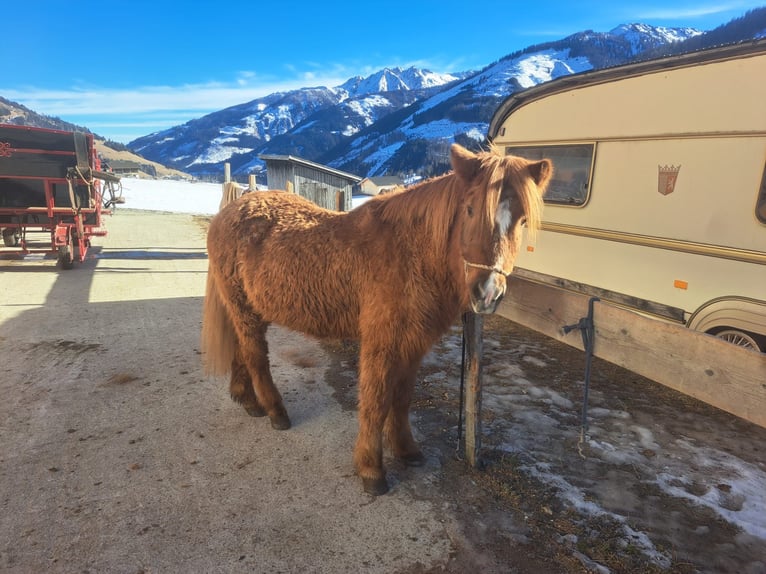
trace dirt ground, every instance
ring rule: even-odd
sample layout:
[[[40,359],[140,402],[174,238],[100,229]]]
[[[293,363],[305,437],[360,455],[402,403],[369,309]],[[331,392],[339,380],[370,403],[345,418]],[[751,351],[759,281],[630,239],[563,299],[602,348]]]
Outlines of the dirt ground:
[[[345,572],[400,573],[729,572],[766,573],[766,431],[604,362],[594,364],[586,440],[579,442],[584,359],[582,353],[496,317],[485,321],[482,470],[469,468],[457,446],[461,341],[459,325],[447,334],[423,363],[412,420],[428,461],[422,468],[407,468],[387,459],[391,492],[376,499],[363,494],[350,460],[355,431],[355,347],[349,342],[320,343],[280,329],[270,331],[272,366],[294,425],[288,432],[273,431],[265,420],[251,418],[228,398],[225,380],[210,380],[202,375],[198,340],[205,273],[204,222],[191,216],[123,210],[107,221],[108,237],[99,240],[87,262],[65,272],[43,257],[0,258],[0,365],[0,572]]]

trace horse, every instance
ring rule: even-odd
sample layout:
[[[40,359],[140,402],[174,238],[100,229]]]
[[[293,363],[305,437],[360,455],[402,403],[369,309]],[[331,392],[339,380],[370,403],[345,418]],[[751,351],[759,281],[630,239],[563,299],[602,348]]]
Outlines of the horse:
[[[206,373],[212,376],[230,375],[229,394],[252,416],[268,416],[274,430],[290,429],[291,421],[271,377],[266,332],[272,322],[319,339],[357,340],[359,344],[358,395],[358,433],[353,453],[354,466],[366,493],[379,496],[389,491],[383,461],[384,439],[393,456],[412,466],[421,465],[425,459],[411,432],[409,410],[420,360],[464,312],[493,313],[506,292],[507,281],[521,244],[525,224],[530,233],[539,227],[543,195],[554,170],[549,159],[533,161],[500,153],[495,147],[474,153],[454,143],[450,149],[451,171],[397,192],[376,197],[348,212],[329,211],[285,190],[248,193],[224,207],[210,222],[207,239],[209,261],[201,338]]]

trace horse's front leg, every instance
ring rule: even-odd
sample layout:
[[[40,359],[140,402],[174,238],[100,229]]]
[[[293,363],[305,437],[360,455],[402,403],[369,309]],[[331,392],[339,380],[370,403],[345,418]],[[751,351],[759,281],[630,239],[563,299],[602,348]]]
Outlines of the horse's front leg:
[[[416,376],[420,363],[420,359],[411,362],[409,368],[402,373],[393,390],[393,397],[390,410],[386,419],[384,429],[384,434],[387,444],[392,452],[393,456],[401,460],[408,466],[421,466],[424,461],[424,456],[413,436],[410,422],[409,413],[416,380]]]
[[[354,452],[354,462],[357,473],[362,479],[364,491],[373,495],[383,495],[389,490],[383,465],[383,426],[392,402],[394,377],[392,371],[395,360],[384,350],[371,348],[363,343],[360,352],[358,409],[359,431]]]

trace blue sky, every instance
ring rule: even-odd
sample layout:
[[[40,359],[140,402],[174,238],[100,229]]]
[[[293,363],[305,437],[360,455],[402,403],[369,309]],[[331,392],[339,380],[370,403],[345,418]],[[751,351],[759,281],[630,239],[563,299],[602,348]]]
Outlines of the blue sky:
[[[28,0],[6,2],[3,8],[3,31],[0,41],[0,95],[42,113],[88,127],[97,134],[125,143],[135,138],[182,123],[205,114],[276,92],[311,86],[336,86],[355,75],[367,75],[384,67],[415,65],[442,73],[478,69],[528,45],[555,40],[585,29],[604,32],[621,24],[638,22],[661,26],[712,29],[766,3],[762,0],[627,1],[563,0],[528,1],[370,0],[350,2],[283,0],[262,1],[154,0]]]

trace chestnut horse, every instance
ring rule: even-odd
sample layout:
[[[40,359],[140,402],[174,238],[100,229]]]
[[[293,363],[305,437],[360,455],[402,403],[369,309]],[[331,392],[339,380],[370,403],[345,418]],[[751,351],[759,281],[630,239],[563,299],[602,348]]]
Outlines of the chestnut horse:
[[[215,376],[231,373],[230,393],[252,416],[268,415],[275,430],[290,428],[290,420],[270,374],[266,332],[269,324],[276,323],[318,338],[353,339],[360,341],[358,404],[359,431],[354,452],[354,465],[366,492],[377,495],[388,491],[383,462],[383,437],[394,455],[409,465],[422,464],[423,456],[411,433],[409,410],[417,371],[423,356],[465,311],[493,313],[501,300],[521,242],[524,223],[532,231],[539,226],[543,193],[553,172],[550,160],[532,161],[491,151],[474,154],[455,144],[451,147],[452,172],[401,191],[372,199],[348,213],[327,211],[296,195],[281,191],[248,193],[223,208],[210,224],[207,242],[209,263],[202,332],[206,372]]]

